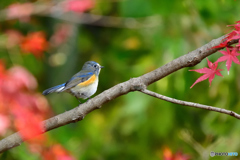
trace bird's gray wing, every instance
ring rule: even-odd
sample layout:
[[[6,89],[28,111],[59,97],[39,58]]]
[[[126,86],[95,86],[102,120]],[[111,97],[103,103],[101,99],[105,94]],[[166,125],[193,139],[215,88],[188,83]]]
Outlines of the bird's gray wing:
[[[77,85],[80,83],[81,83],[89,79],[94,73],[92,72],[84,72],[80,71],[80,72],[74,75],[71,79],[66,82],[65,87],[62,91],[64,91]]]

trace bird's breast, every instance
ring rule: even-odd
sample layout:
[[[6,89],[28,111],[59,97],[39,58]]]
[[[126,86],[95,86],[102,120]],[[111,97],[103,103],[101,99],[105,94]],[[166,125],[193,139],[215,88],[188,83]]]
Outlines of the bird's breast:
[[[97,80],[97,76],[95,74],[92,76],[87,80],[78,84],[78,86],[82,87],[87,86],[93,83]]]
[[[94,75],[86,81],[81,83],[70,89],[71,93],[72,94],[78,98],[82,98],[84,99],[88,98],[94,94],[97,90],[98,82],[98,78]]]

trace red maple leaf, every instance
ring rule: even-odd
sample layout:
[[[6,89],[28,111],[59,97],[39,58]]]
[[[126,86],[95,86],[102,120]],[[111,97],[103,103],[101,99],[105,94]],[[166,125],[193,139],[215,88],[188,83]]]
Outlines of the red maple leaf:
[[[212,47],[212,49],[217,48],[223,48],[227,46],[229,44],[227,43],[235,39],[239,39],[240,37],[240,31],[234,31],[236,30],[233,31],[228,34],[227,35],[222,41],[219,45]]]
[[[65,4],[64,3],[65,7],[66,12],[67,11],[71,11],[75,12],[80,13],[84,12],[94,7],[94,3],[93,0],[67,0]]]
[[[44,132],[45,129],[41,122],[48,117],[51,112],[47,101],[45,97],[38,93],[34,92],[37,86],[37,82],[32,74],[22,67],[18,66],[13,67],[7,70],[1,59],[0,61],[0,136],[2,136],[6,133],[11,133],[13,128],[12,125],[14,124],[15,128],[19,131],[20,136],[28,142],[28,147],[30,152],[35,153],[39,156],[41,155],[41,159],[46,160],[75,160],[74,156],[71,156],[69,152],[60,145],[55,145],[51,148],[47,146],[49,141],[47,135],[38,135]]]
[[[229,41],[227,38],[229,38],[227,37],[225,38],[224,38],[220,44],[211,48],[212,49],[218,48],[222,48],[226,47]]]
[[[237,24],[229,25],[227,26],[233,26],[234,27],[236,31],[240,31],[240,21],[236,21],[235,23]]]
[[[25,37],[21,45],[21,47],[23,51],[32,53],[37,57],[43,56],[42,55],[44,50],[45,51],[47,47],[47,41],[46,41],[44,33],[40,31],[41,32],[36,32],[28,34],[27,37]]]
[[[7,48],[12,48],[20,44],[23,38],[22,34],[18,31],[16,30],[7,30],[9,31],[5,31],[7,32],[5,33],[7,37],[7,42],[6,44]]]
[[[240,38],[238,42],[238,44],[234,47],[238,48],[238,52],[240,49]]]
[[[6,132],[7,130],[10,126],[10,119],[7,115],[1,114],[0,115],[0,135],[3,136]]]
[[[33,5],[30,3],[22,3],[24,4],[17,3],[13,3],[15,4],[11,4],[8,8],[7,13],[7,17],[11,19],[15,19],[16,18],[20,20],[21,21],[29,21],[30,17],[31,13],[32,15],[33,9]]]
[[[41,123],[45,118],[47,116],[47,112],[43,108],[48,107],[48,104],[43,102],[40,98],[38,94],[33,92],[37,86],[37,82],[32,74],[22,67],[18,66],[13,67],[6,71],[4,65],[0,62],[0,122],[0,133],[1,135],[5,133],[8,128],[9,130],[10,123],[12,118],[16,127],[19,131],[21,135],[24,139],[29,139],[43,132],[43,128]],[[8,115],[14,115],[12,116],[6,116]],[[2,115],[6,115],[5,117]]]
[[[44,150],[42,154],[44,160],[50,160],[48,159],[57,160],[75,160],[75,158],[68,153],[68,151],[59,144],[58,144],[51,146],[48,150]]]
[[[37,82],[34,76],[28,71],[23,67],[19,66],[15,66],[13,67],[8,70],[9,74],[9,75],[14,81],[14,86],[18,91],[25,88],[29,90],[33,90],[37,88]]]
[[[16,104],[12,103],[14,104],[12,110],[11,108],[12,113],[15,117],[16,118],[14,123],[16,127],[19,131],[22,138],[27,140],[32,138],[44,132],[44,129],[41,123],[43,120],[43,119],[42,115],[38,115],[33,112],[27,108],[22,107],[15,103]]]
[[[219,76],[222,76],[223,77],[221,73],[219,72],[223,70],[224,69],[217,69],[218,65],[219,64],[215,62],[215,63],[210,62],[207,58],[209,68],[205,67],[201,69],[191,70],[188,71],[195,71],[199,73],[204,73],[204,75],[198,78],[190,88],[192,88],[195,84],[200,82],[209,78],[209,82],[211,86],[211,83],[215,76],[215,74]]]
[[[239,39],[240,37],[240,21],[235,22],[238,24],[230,25],[227,26],[233,26],[234,28],[234,30],[227,35],[222,41],[219,45],[212,47],[212,49],[215,48],[222,48],[227,46],[229,44],[227,43],[235,39]]]
[[[163,160],[189,160],[191,158],[190,155],[182,153],[183,152],[178,151],[178,152],[174,154],[169,147],[165,147],[163,151]]]
[[[220,52],[225,56],[220,57],[215,63],[221,62],[223,61],[227,61],[226,64],[226,66],[228,71],[228,73],[231,67],[232,62],[239,64],[240,64],[240,62],[237,57],[238,56],[240,55],[238,52],[237,54],[238,49],[236,48],[232,48],[226,47],[226,50],[228,51],[218,51]]]
[[[71,25],[67,24],[58,24],[56,27],[55,33],[54,33],[50,39],[51,45],[55,47],[56,47],[62,44],[67,40],[70,35],[72,31],[72,29]]]

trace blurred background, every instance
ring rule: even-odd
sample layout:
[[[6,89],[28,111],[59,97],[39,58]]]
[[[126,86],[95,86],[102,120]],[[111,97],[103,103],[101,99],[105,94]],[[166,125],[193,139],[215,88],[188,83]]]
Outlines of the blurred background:
[[[232,31],[232,27],[226,27],[240,20],[239,1],[221,0],[204,1],[200,0],[174,0],[170,1],[156,0],[67,0],[60,1],[38,0],[0,1],[0,133],[1,139],[19,130],[24,129],[23,136],[29,136],[38,129],[36,123],[76,107],[79,103],[76,98],[67,93],[52,94],[45,97],[41,95],[42,91],[53,86],[63,83],[80,70],[85,61],[94,60],[106,68],[101,70],[99,86],[96,95],[117,84],[142,75],[155,69],[219,37]],[[137,92],[133,92],[118,98],[104,105],[100,110],[96,110],[86,116],[82,121],[55,129],[49,132],[40,140],[23,144],[0,155],[0,159],[9,160],[24,160],[53,159],[70,160],[77,159],[92,159],[96,160],[113,159],[187,160],[192,159],[235,159],[239,157],[209,157],[210,151],[221,152],[240,152],[240,144],[238,140],[240,129],[239,120],[223,114],[169,103]],[[194,68],[184,68],[149,86],[148,89],[173,98],[214,106],[240,112],[240,102],[238,97],[240,92],[240,78],[239,73],[240,67],[233,63],[229,76],[224,62],[220,67],[224,77],[215,77],[210,88],[207,80],[195,85],[191,90],[190,87],[201,74],[187,71]],[[215,61],[221,56],[219,52],[209,57],[210,61]],[[193,69],[207,67],[207,61],[204,60]]]

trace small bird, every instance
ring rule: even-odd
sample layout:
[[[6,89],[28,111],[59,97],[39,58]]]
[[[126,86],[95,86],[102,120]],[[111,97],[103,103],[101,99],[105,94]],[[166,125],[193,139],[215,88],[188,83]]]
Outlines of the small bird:
[[[99,81],[98,79],[101,68],[104,68],[96,62],[92,61],[88,61],[86,62],[85,62],[81,70],[81,71],[76,74],[69,80],[65,83],[61,84],[45,90],[42,94],[44,95],[48,95],[50,93],[57,92],[57,93],[61,92],[65,92],[64,91],[69,93],[76,97],[79,101],[81,103],[79,99],[87,99],[94,94],[97,90],[98,82]]]

